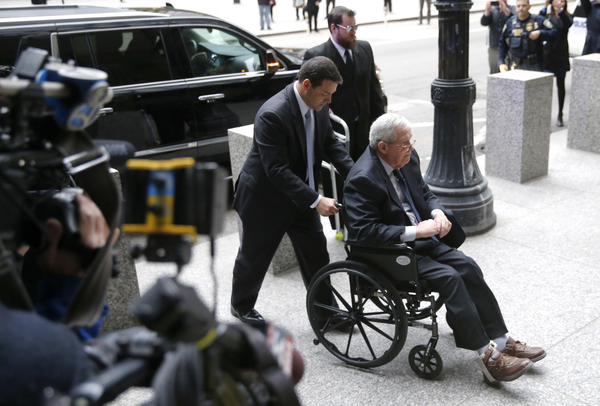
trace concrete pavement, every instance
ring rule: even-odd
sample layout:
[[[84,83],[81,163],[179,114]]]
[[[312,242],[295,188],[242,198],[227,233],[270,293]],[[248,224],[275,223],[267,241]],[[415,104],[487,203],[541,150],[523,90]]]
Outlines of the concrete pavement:
[[[387,365],[369,370],[363,370],[345,365],[320,346],[312,345],[314,336],[306,316],[304,287],[299,272],[293,271],[276,277],[267,275],[256,308],[270,321],[289,330],[293,334],[296,346],[303,356],[306,366],[304,377],[296,388],[303,405],[315,406],[386,405],[541,405],[600,405],[600,372],[596,366],[595,343],[600,326],[598,307],[600,300],[600,252],[597,248],[600,232],[593,215],[600,199],[600,155],[565,148],[568,130],[552,133],[548,175],[521,185],[492,177],[487,178],[494,195],[494,207],[498,220],[496,227],[485,234],[467,239],[461,249],[479,263],[502,308],[511,336],[533,345],[542,345],[549,354],[521,379],[494,387],[484,384],[473,352],[455,348],[452,334],[443,317],[439,317],[441,337],[437,349],[443,359],[444,369],[438,380],[427,381],[417,377],[408,365],[408,353],[413,346],[427,343],[429,332],[421,329],[409,329],[407,341],[399,355]],[[227,234],[216,241],[217,311],[219,320],[230,322],[236,321],[229,313],[232,268],[239,244],[234,216],[231,212]],[[213,283],[210,276],[208,243],[201,243],[194,248],[193,262],[182,272],[182,280],[196,287],[206,301],[211,304]],[[139,262],[137,268],[142,292],[149,288],[160,275],[175,273],[172,266]],[[343,244],[335,239],[335,232],[325,225],[332,262],[345,259]],[[115,405],[137,404],[151,393],[147,390],[134,389],[117,401]],[[479,156],[478,163],[483,172],[485,156]]]

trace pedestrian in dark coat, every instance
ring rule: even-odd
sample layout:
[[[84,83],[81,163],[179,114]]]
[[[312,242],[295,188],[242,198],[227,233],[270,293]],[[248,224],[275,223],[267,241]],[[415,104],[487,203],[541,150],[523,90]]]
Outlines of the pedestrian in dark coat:
[[[546,7],[540,11],[540,15],[549,19],[558,32],[557,38],[553,41],[548,41],[544,47],[544,54],[543,65],[544,71],[554,73],[556,80],[558,90],[559,108],[557,123],[558,128],[563,126],[563,110],[566,90],[565,89],[565,82],[566,72],[570,70],[568,38],[568,32],[573,23],[573,18],[567,9],[567,4],[565,0],[554,0],[550,4],[550,0],[546,0]]]
[[[319,5],[320,1],[316,0],[307,0],[307,4],[305,8],[305,12],[306,12],[308,16],[309,32],[312,32],[313,28],[315,32],[318,32],[317,23],[318,14],[319,10]],[[312,24],[314,20],[314,29],[312,25]]]
[[[590,2],[590,0],[581,0],[581,5],[587,17],[586,23],[587,29],[587,33],[586,40],[582,54],[585,55],[600,52],[600,2],[598,1]]]

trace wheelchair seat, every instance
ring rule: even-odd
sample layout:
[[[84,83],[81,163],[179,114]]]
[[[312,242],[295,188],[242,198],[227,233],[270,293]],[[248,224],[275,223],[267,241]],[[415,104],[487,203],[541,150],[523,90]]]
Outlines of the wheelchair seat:
[[[442,304],[435,296],[429,284],[418,277],[417,255],[406,243],[387,246],[371,246],[355,242],[351,238],[345,242],[346,260],[331,263],[320,270],[310,283],[307,295],[307,311],[311,325],[317,337],[314,341],[315,345],[321,344],[337,358],[351,365],[366,368],[384,365],[396,357],[405,343],[408,327],[415,326],[429,329],[432,333],[428,344],[415,346],[409,353],[409,365],[418,376],[428,379],[435,379],[441,372],[444,363],[435,348],[439,337],[436,314]],[[346,216],[342,208],[340,217],[343,224],[347,226]],[[341,333],[338,328],[345,324],[350,333]],[[430,318],[429,323],[419,321]]]

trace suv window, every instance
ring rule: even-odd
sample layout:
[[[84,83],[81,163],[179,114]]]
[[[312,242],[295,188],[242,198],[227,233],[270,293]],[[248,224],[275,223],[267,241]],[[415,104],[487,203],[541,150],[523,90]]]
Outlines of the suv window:
[[[78,66],[95,67],[108,73],[108,82],[113,86],[117,86],[150,82],[172,80],[160,30],[156,29],[131,29],[120,31],[102,31],[90,33],[66,35],[59,38],[60,57],[64,60],[73,59]]]
[[[38,35],[24,35],[22,33],[12,36],[8,35],[2,37],[0,45],[2,52],[0,52],[0,65],[10,66],[14,67],[19,54],[29,47],[41,48],[47,51],[51,54],[50,36],[48,34]]]
[[[191,27],[181,29],[181,33],[192,67],[194,76],[207,76],[260,71],[264,70],[259,51],[255,46],[242,37],[230,32],[221,29],[209,27]]]

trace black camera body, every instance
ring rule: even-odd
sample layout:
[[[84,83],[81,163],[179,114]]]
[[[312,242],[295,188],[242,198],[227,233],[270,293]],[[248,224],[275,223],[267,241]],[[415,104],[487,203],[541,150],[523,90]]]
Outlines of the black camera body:
[[[20,57],[10,79],[0,79],[0,236],[0,300],[9,307],[27,309],[32,303],[18,304],[19,294],[27,302],[14,255],[8,255],[25,243],[41,250],[44,246],[44,222],[50,218],[57,218],[65,229],[59,246],[83,254],[76,196],[84,190],[100,209],[112,231],[105,246],[89,257],[91,261],[62,321],[68,327],[91,325],[98,320],[112,266],[111,237],[121,221],[121,199],[109,171],[107,150],[96,146],[82,130],[98,117],[99,109],[111,96],[105,73],[52,60],[43,50],[28,49]],[[282,370],[279,358],[293,360],[292,347],[284,354],[275,354],[263,333],[247,325],[225,325],[218,322],[193,289],[183,285],[174,278],[163,278],[132,306],[132,311],[146,327],[114,332],[100,338],[87,352],[100,370],[91,380],[72,389],[67,401],[57,393],[47,404],[77,404],[100,405],[113,399],[131,386],[152,385],[155,390],[157,406],[174,404],[294,406],[299,404],[289,373]],[[185,159],[172,161],[130,161],[123,182],[126,199],[124,232],[148,235],[148,244],[144,253],[149,261],[175,262],[180,268],[190,260],[192,241],[201,233],[213,238],[220,232],[227,202],[225,177],[218,165]],[[281,340],[291,344],[290,335],[270,325]]]

